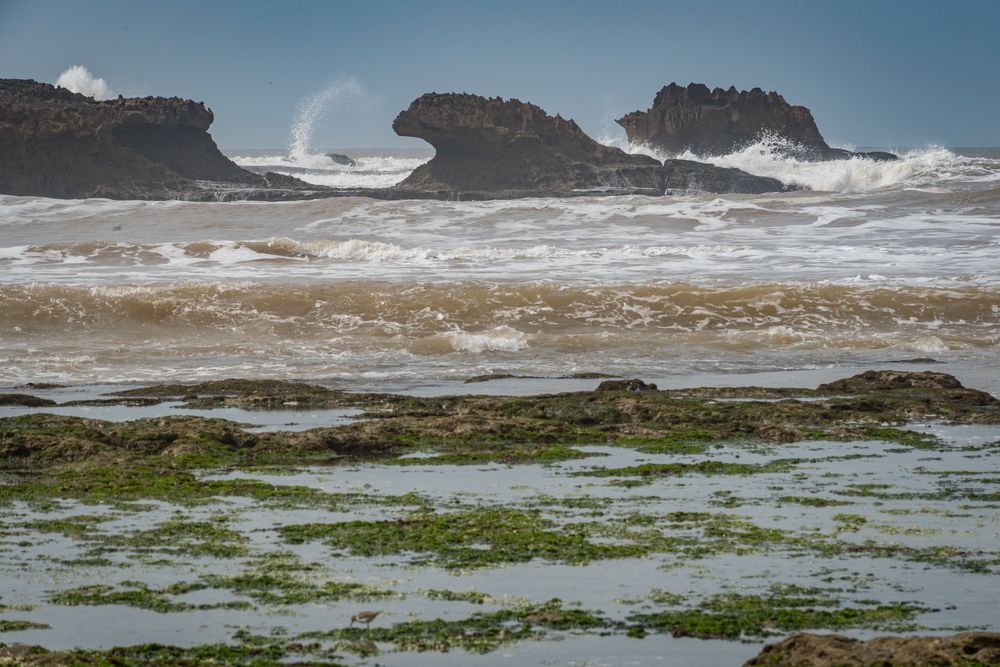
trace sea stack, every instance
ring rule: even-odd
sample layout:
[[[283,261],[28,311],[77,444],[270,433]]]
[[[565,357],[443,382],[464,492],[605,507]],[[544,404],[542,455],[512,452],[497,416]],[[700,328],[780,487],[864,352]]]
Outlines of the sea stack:
[[[71,198],[105,197],[117,199],[179,199],[272,198],[305,197],[304,189],[317,189],[296,179],[276,174],[256,174],[242,169],[221,153],[208,132],[214,114],[203,103],[174,97],[121,98],[102,101],[34,80],[0,79],[0,194]]]
[[[671,154],[676,154],[689,150],[699,155],[724,155],[741,149],[767,136],[782,137],[793,145],[782,149],[801,159],[824,160],[863,157],[878,160],[895,160],[898,156],[883,152],[856,153],[830,147],[823,138],[809,109],[803,106],[792,106],[777,92],[765,92],[758,87],[748,91],[737,91],[735,87],[709,89],[705,84],[691,83],[686,88],[672,82],[658,92],[650,109],[630,113],[615,121],[625,129],[630,144],[642,145]]]
[[[428,93],[418,98],[394,119],[393,128],[398,135],[422,138],[436,148],[436,156],[395,187],[399,190],[443,191],[500,197],[566,194],[585,191],[630,192],[659,195],[671,190],[696,189],[718,192],[759,193],[786,189],[778,180],[753,176],[735,169],[724,169],[698,162],[671,160],[666,164],[647,156],[630,154],[594,141],[572,120],[548,114],[538,106],[515,99],[488,98],[464,93]]]

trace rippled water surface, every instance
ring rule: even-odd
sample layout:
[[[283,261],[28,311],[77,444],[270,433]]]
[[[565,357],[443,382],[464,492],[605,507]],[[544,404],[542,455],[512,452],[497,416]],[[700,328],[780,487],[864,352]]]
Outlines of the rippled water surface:
[[[222,374],[322,378],[453,378],[491,371],[554,374],[583,370],[615,373],[772,370],[923,357],[955,362],[993,364],[1000,335],[1000,151],[903,150],[900,162],[847,161],[800,164],[758,146],[710,161],[780,178],[808,190],[756,196],[695,193],[665,197],[585,197],[482,202],[384,201],[356,198],[284,203],[141,202],[0,197],[0,383],[33,380],[112,382],[167,376],[185,379]],[[320,154],[304,159],[246,150],[234,158],[249,168],[276,169],[316,182],[340,186],[390,186],[430,156],[418,153],[360,152],[355,167],[336,165]]]

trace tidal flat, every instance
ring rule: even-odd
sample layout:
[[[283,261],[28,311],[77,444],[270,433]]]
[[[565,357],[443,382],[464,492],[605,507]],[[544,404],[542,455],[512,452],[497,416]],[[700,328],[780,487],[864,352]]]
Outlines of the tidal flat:
[[[108,387],[83,399],[62,388],[11,388],[0,423],[0,645],[23,664],[132,665],[159,664],[387,664],[618,664],[737,665],[757,654],[763,644],[803,629],[867,638],[882,634],[945,634],[974,629],[1000,631],[1000,401],[941,372],[872,371],[814,388],[733,387],[662,390],[610,380],[588,390],[533,396],[372,394],[291,382],[240,380],[133,388]],[[364,610],[380,612],[368,625],[350,620]]]

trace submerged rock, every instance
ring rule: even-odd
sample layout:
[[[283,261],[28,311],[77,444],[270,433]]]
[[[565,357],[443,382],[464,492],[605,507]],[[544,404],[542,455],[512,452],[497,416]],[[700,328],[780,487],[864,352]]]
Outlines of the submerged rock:
[[[54,86],[30,80],[0,79],[0,194],[71,198],[104,197],[119,199],[271,199],[304,198],[317,188],[291,177],[271,173],[257,174],[244,170],[220,153],[207,130],[213,121],[213,114],[203,103],[172,97],[121,98],[101,101]]]
[[[355,160],[347,155],[335,153],[327,153],[326,155],[336,164],[354,167],[358,165]]]
[[[665,165],[646,155],[631,155],[593,140],[573,121],[549,115],[538,106],[515,99],[487,98],[475,95],[428,93],[418,98],[394,119],[393,128],[398,135],[422,138],[436,148],[436,156],[395,187],[399,190],[452,192],[455,196],[488,194],[500,197],[553,195],[584,192],[629,192],[659,195],[669,190],[694,189],[722,192],[761,193],[786,189],[775,179],[757,177],[735,169],[724,169],[694,161],[670,160]]]
[[[883,152],[856,153],[830,147],[822,137],[808,108],[789,105],[781,95],[755,88],[749,91],[737,91],[735,87],[710,89],[703,84],[692,83],[685,87],[672,83],[658,91],[650,109],[630,113],[615,121],[625,129],[630,144],[645,146],[670,153],[678,153],[689,150],[697,154],[720,155],[728,154],[754,143],[765,136],[777,136],[790,140],[796,147],[782,149],[797,158],[811,160],[843,159],[860,156],[876,160],[896,160],[898,156]]]
[[[778,643],[766,645],[760,653],[744,665],[766,665],[774,667],[866,667],[874,665],[890,665],[900,667],[987,665],[1000,664],[1000,632],[968,632],[946,637],[896,636],[878,637],[865,641],[837,635],[796,634]]]

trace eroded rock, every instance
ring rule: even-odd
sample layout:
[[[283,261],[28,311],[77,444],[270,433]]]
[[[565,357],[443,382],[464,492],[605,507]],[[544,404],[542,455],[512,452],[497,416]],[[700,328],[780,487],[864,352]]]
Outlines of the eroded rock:
[[[54,406],[58,404],[55,401],[38,397],[32,395],[16,393],[5,393],[0,395],[0,406],[42,407]]]
[[[600,383],[595,390],[599,392],[616,391],[629,391],[633,392],[648,391],[657,391],[657,385],[652,383],[647,383],[639,379],[630,379],[626,380],[607,380]]]
[[[890,665],[897,667],[992,665],[1000,664],[1000,632],[969,632],[946,637],[896,636],[878,637],[865,641],[837,635],[796,634],[778,643],[765,646],[761,653],[746,663],[745,666],[764,665],[771,667],[868,667],[874,665]]]
[[[879,370],[871,370],[851,377],[820,385],[817,389],[821,391],[854,393],[881,390],[889,390],[915,388],[944,389],[960,389],[964,388],[960,381],[950,374],[930,371],[915,372],[911,371]]]
[[[549,115],[538,106],[515,99],[487,98],[475,95],[428,93],[418,98],[394,119],[393,128],[398,135],[422,138],[436,148],[436,156],[395,187],[400,190],[452,192],[455,196],[478,197],[485,193],[499,197],[558,195],[588,191],[623,193],[628,192],[659,195],[669,190],[705,190],[717,192],[759,193],[786,190],[779,181],[692,161],[672,160],[664,164],[646,155],[631,155],[593,140],[573,121]]]
[[[239,167],[221,153],[207,131],[213,120],[213,114],[203,103],[172,97],[121,98],[101,101],[54,86],[30,80],[0,78],[0,194],[72,198],[103,197],[119,199],[216,199],[239,198],[268,199],[301,198],[318,189],[294,178],[276,174],[256,174]]]
[[[766,136],[784,137],[795,146],[782,149],[801,159],[817,160],[842,159],[859,156],[877,160],[895,160],[898,156],[883,152],[857,153],[830,147],[822,137],[808,107],[789,105],[780,94],[755,88],[749,91],[737,91],[735,87],[710,89],[703,84],[692,83],[685,87],[672,83],[658,91],[650,109],[630,113],[615,121],[625,129],[629,142],[673,154],[689,150],[700,155],[722,155],[731,153],[756,142]]]

